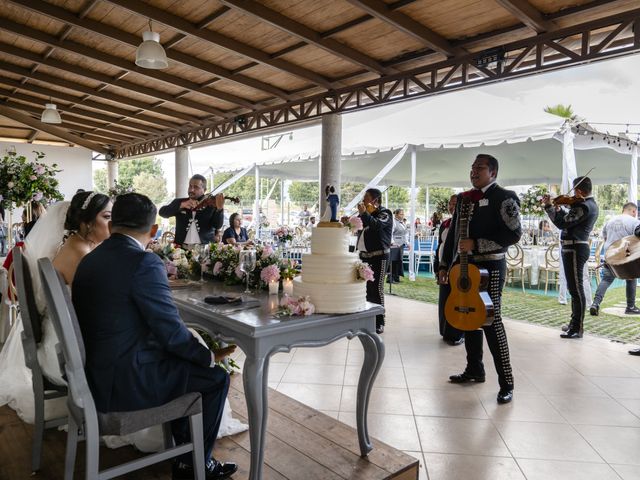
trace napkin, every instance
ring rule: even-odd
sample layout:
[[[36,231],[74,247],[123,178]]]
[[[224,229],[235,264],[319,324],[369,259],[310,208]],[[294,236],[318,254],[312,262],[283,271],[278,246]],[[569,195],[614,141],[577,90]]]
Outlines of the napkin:
[[[208,304],[215,304],[213,305],[222,304],[233,304],[242,302],[242,298],[239,296],[206,296],[203,301]]]

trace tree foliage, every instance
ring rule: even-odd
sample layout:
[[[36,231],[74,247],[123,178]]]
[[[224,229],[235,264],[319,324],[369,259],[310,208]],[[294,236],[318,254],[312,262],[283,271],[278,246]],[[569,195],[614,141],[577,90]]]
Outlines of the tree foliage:
[[[579,118],[572,108],[572,105],[557,104],[557,105],[545,107],[544,112],[566,119],[571,120],[578,120]]]
[[[133,190],[138,193],[143,194],[150,198],[154,204],[162,204],[166,202],[168,195],[165,178],[161,176],[147,172],[142,172],[133,177]]]
[[[448,205],[449,198],[454,194],[453,188],[445,187],[431,186],[429,189],[429,202],[431,211],[435,210],[440,211],[443,205]],[[417,201],[418,205],[423,205],[426,200],[426,187],[423,186],[419,189]]]
[[[394,186],[390,186],[386,192],[388,200],[388,207],[391,209],[395,209],[400,208],[405,209],[407,206],[410,200],[408,189],[404,187]]]
[[[107,181],[107,168],[100,168],[102,169],[95,170],[93,174],[93,189],[101,193],[107,194],[108,190]]]
[[[146,157],[138,159],[124,160],[118,162],[118,185],[124,190],[133,190],[147,196],[156,204],[161,204],[167,201],[169,196],[167,189],[167,184],[161,164],[160,160],[154,157]],[[107,183],[107,169],[103,168],[95,171],[93,177],[94,189],[102,193],[108,194],[109,190]]]
[[[319,182],[309,182],[293,181],[290,186],[288,191],[291,202],[300,205],[307,204],[310,206],[317,204],[319,199]]]
[[[598,185],[594,186],[594,196],[601,210],[614,211],[617,213],[621,213],[623,205],[627,202],[628,196],[628,186],[624,184],[613,184],[611,185]]]

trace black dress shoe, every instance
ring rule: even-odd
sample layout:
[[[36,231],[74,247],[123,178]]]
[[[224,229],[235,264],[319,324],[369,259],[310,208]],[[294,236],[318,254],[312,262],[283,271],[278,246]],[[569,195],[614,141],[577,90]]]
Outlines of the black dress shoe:
[[[630,355],[639,356],[640,356],[640,348],[636,349],[633,349],[628,352]]]
[[[569,329],[566,333],[559,334],[561,338],[570,339],[578,339],[583,337],[583,333],[581,331]]]
[[[205,466],[205,476],[206,480],[222,480],[227,478],[234,474],[238,469],[237,464],[232,462],[228,462],[222,463],[212,458]],[[193,466],[179,462],[174,462],[172,470],[172,480],[190,480],[195,478]]]
[[[497,402],[500,404],[505,404],[511,402],[513,398],[513,390],[511,389],[501,389],[498,394],[497,397]]]
[[[478,383],[485,383],[485,375],[474,375],[464,372],[460,374],[451,375],[449,378],[450,382],[458,384],[465,383],[473,382]]]
[[[591,316],[598,316],[599,314],[599,305],[595,304],[592,304],[589,310]],[[640,313],[640,310],[637,312]]]
[[[633,307],[625,309],[625,314],[637,315],[640,314],[640,309],[635,306],[633,306]]]
[[[378,325],[380,326],[376,326],[376,332],[377,334],[381,334],[384,333],[384,325]]]
[[[464,337],[460,337],[462,338],[456,340],[452,339],[444,339],[444,340],[448,345],[452,346],[456,346],[460,345],[464,343]]]

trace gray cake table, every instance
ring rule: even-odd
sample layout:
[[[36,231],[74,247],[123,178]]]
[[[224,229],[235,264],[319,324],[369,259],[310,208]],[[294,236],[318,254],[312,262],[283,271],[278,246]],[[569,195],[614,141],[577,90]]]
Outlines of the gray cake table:
[[[383,310],[381,306],[368,303],[366,310],[357,313],[337,315],[317,314],[305,317],[274,317],[280,296],[263,293],[253,294],[246,298],[247,302],[242,305],[211,305],[204,303],[203,298],[207,295],[240,294],[240,288],[228,287],[218,283],[208,282],[204,284],[173,290],[174,298],[182,317],[186,324],[200,328],[215,338],[238,345],[246,355],[243,371],[243,382],[247,404],[251,451],[250,480],[261,480],[268,409],[267,389],[269,357],[278,352],[287,352],[296,347],[317,347],[327,345],[341,338],[358,337],[364,348],[364,359],[357,388],[357,429],[361,455],[366,456],[372,449],[367,427],[367,412],[371,388],[383,361],[385,352],[382,340],[375,332],[375,316]]]

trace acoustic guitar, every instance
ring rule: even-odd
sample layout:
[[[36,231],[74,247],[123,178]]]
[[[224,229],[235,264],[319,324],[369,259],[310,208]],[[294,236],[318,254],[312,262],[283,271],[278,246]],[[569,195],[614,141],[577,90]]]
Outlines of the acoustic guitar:
[[[605,253],[605,262],[617,278],[627,280],[640,278],[640,239],[634,235],[626,236],[611,244]]]
[[[459,330],[468,331],[476,330],[484,325],[490,325],[494,318],[494,306],[486,290],[488,285],[489,277],[488,271],[468,263],[468,252],[459,252],[460,262],[452,267],[449,273],[449,283],[451,287],[451,292],[448,297],[445,306],[445,317],[448,323]],[[468,197],[462,197],[462,203],[459,211],[458,222],[459,239],[468,239],[469,221],[474,205]]]

